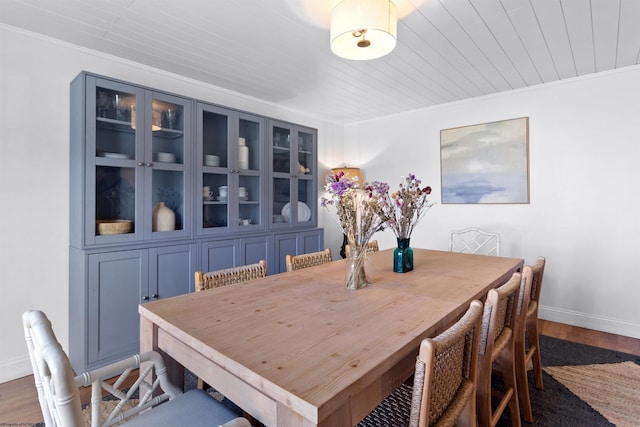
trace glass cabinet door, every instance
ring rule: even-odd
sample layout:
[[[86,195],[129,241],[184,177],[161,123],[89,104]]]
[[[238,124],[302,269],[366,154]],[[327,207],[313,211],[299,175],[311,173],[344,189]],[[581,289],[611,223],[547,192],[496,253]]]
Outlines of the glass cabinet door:
[[[196,191],[196,197],[201,199],[200,207],[197,218],[198,229],[214,232],[226,231],[232,224],[231,219],[233,214],[230,202],[230,173],[233,160],[229,151],[230,129],[230,119],[228,110],[202,104],[198,104],[197,111],[197,168],[198,186],[200,192]]]
[[[296,216],[291,215],[299,225],[305,224],[311,222],[316,223],[317,195],[316,183],[314,176],[318,173],[315,169],[317,164],[316,159],[316,142],[315,131],[302,128],[298,128],[297,135],[296,157],[297,157],[295,176],[296,180],[297,199],[298,203]]]
[[[161,93],[149,92],[147,98],[145,128],[146,133],[144,161],[147,193],[145,199],[148,239],[177,237],[189,234],[190,225],[188,220],[191,216],[189,186],[190,154],[190,128],[187,124],[190,120],[190,103],[184,99]]]
[[[271,205],[271,226],[276,227],[283,227],[316,224],[316,184],[314,176],[317,163],[316,156],[316,131],[300,127],[276,122],[272,122],[270,129],[271,149],[271,183],[270,187]]]
[[[238,230],[243,231],[263,227],[263,206],[262,202],[264,182],[263,163],[264,154],[263,139],[264,120],[258,117],[201,103],[197,107],[197,197],[202,199],[197,218],[199,234],[212,234]]]
[[[262,201],[264,184],[263,161],[265,151],[263,141],[264,120],[260,118],[241,113],[238,117],[237,169],[238,181],[237,193],[238,197],[238,224],[241,229],[261,228],[263,224],[263,206]]]
[[[138,201],[142,190],[143,174],[137,163],[142,160],[142,136],[139,130],[142,120],[135,115],[136,108],[144,101],[144,92],[136,87],[93,77],[87,80],[86,101],[86,112],[87,120],[86,131],[87,181],[86,228],[85,235],[87,244],[134,240],[143,235],[142,221],[143,219],[141,206]]]

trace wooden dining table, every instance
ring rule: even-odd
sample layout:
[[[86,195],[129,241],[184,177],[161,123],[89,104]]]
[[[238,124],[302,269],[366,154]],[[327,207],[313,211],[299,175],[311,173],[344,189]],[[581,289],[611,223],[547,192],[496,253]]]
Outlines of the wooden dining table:
[[[267,426],[353,426],[363,418],[391,392],[412,375],[420,343],[424,338],[436,336],[456,321],[466,310],[473,299],[483,299],[489,289],[501,285],[523,266],[523,259],[463,254],[414,248],[414,270],[406,273],[393,273],[393,249],[368,254],[367,270],[373,284],[356,291],[345,289],[345,261],[341,260],[301,270],[274,275],[252,281],[147,303],[140,305],[141,351],[162,350],[174,379],[181,382],[184,367],[197,375],[252,416]]]

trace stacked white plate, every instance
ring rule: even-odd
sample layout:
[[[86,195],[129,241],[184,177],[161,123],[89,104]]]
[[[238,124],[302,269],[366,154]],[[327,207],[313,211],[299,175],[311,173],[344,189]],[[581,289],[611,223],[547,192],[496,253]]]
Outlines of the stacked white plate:
[[[176,157],[175,159],[175,154],[171,153],[159,152],[157,155],[157,161],[167,163],[175,163]]]

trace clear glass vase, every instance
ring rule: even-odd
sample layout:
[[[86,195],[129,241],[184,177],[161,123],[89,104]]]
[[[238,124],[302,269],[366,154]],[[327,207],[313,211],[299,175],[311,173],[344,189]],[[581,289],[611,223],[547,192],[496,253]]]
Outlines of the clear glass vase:
[[[346,260],[346,271],[345,280],[346,278],[345,287],[348,289],[356,290],[370,285],[371,281],[366,272],[367,256],[367,252],[366,245],[350,245],[351,252],[350,256]]]
[[[394,272],[405,273],[413,270],[413,251],[410,245],[410,238],[397,238],[397,247],[394,251]]]

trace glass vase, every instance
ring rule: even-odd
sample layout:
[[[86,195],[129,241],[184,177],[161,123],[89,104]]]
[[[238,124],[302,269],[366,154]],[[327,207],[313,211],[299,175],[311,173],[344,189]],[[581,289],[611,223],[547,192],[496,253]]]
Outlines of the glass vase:
[[[394,272],[405,273],[413,270],[413,251],[410,245],[410,238],[397,238],[397,247],[394,251]]]
[[[351,251],[350,257],[346,259],[346,279],[345,288],[355,290],[368,286],[371,282],[366,272],[367,250],[366,245],[360,246],[354,245],[350,245]]]

